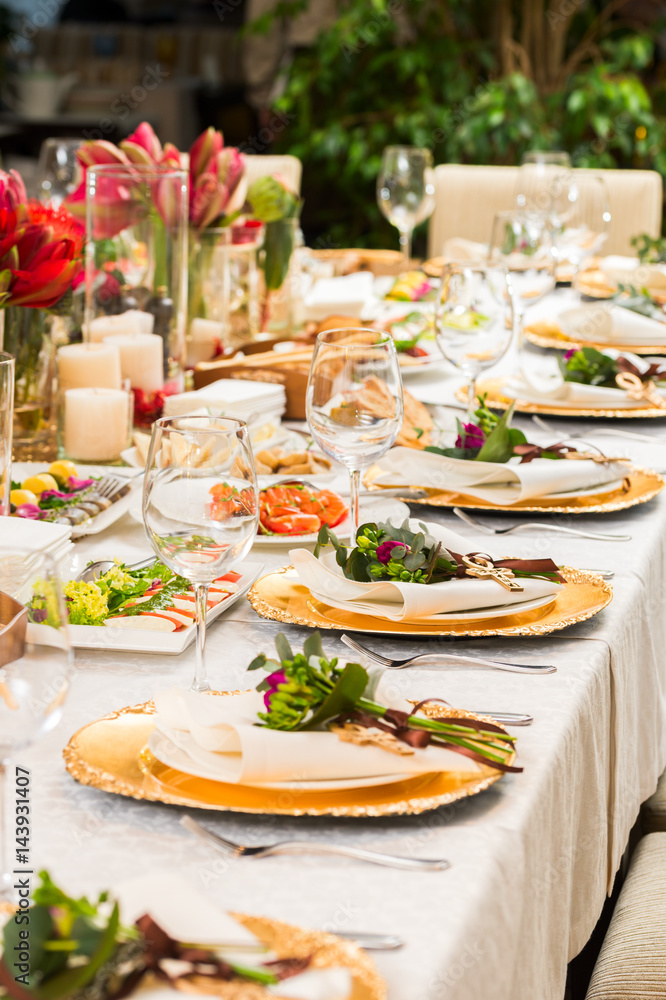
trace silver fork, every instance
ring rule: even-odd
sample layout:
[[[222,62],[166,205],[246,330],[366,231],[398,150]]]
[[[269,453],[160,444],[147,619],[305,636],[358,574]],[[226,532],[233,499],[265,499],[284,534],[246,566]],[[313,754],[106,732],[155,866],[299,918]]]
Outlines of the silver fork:
[[[506,528],[493,528],[476,520],[460,508],[454,507],[453,512],[456,516],[477,530],[488,535],[504,535],[534,529],[538,529],[580,537],[606,541],[630,541],[633,536],[582,531],[553,524],[533,521],[519,524]]]
[[[181,825],[190,832],[207,841],[226,856],[262,858],[272,855],[313,853],[338,855],[383,866],[412,871],[422,871],[443,870],[450,867],[450,862],[443,859],[427,859],[402,857],[375,852],[364,849],[334,844],[324,844],[312,841],[284,841],[269,845],[249,847],[226,839],[204,827],[187,814],[180,818]]]
[[[572,433],[561,434],[561,429],[547,422],[537,415],[533,415],[532,420],[539,428],[549,433],[557,435],[561,435],[561,440],[575,439],[580,439],[600,434],[604,434],[652,443],[666,443],[666,439],[610,427],[599,427],[589,428],[584,431],[576,431]]]
[[[399,669],[427,662],[453,668],[475,667],[496,669],[519,673],[540,674],[549,674],[557,671],[557,667],[553,665],[539,664],[530,665],[498,660],[486,657],[479,657],[447,652],[425,653],[401,660],[388,658],[363,646],[344,633],[340,640],[350,648],[366,656],[389,669]]]
[[[95,491],[108,500],[115,501],[126,495],[132,489],[131,485],[126,478],[122,478],[106,474],[103,476],[95,486]]]

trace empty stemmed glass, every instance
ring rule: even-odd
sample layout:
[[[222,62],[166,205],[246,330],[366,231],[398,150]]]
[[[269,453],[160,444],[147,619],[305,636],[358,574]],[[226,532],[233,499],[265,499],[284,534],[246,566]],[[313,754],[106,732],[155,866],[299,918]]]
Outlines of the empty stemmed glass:
[[[467,377],[468,410],[470,415],[475,411],[476,380],[481,371],[495,364],[506,352],[510,344],[513,331],[513,299],[508,273],[502,267],[487,267],[478,263],[450,262],[443,270],[436,310],[436,339],[442,355]]]
[[[353,545],[359,525],[360,471],[380,458],[393,444],[402,424],[403,398],[401,374],[394,339],[387,333],[361,328],[323,331],[317,338],[314,348],[306,396],[306,413],[311,433],[317,444],[328,456],[346,466],[350,475],[351,539]]]
[[[170,569],[193,585],[195,594],[196,628],[196,659],[192,691],[209,691],[204,657],[207,601],[210,584],[241,562],[251,549],[258,527],[258,492],[256,474],[248,430],[244,421],[228,418],[186,416],[160,419],[154,423],[147,461],[143,494],[143,516],[146,533],[159,559]]]
[[[405,258],[405,266],[409,267],[412,254],[412,239],[414,227],[432,214],[434,207],[434,178],[432,154],[429,149],[407,146],[389,146],[384,149],[381,168],[376,189],[379,208],[391,224],[397,228],[400,234],[400,245]]]
[[[556,255],[549,223],[543,218],[534,213],[514,211],[506,211],[495,214],[487,262],[492,266],[501,266],[509,272],[511,285],[514,294],[515,322],[517,333],[518,346],[522,348],[524,315],[527,309],[535,304],[554,289],[556,280],[555,270]]]
[[[29,772],[18,765],[12,773],[12,800],[11,827],[4,820],[4,782],[10,759],[55,727],[60,718],[71,676],[72,660],[68,629],[68,617],[55,564],[49,555],[37,551],[3,548],[0,566],[0,899],[11,900],[13,883],[20,875],[10,873],[32,867],[29,834],[30,795],[24,793],[29,786]]]
[[[563,151],[530,151],[523,156],[518,176],[516,191],[516,205],[521,210],[539,215],[545,220],[550,219],[560,211],[573,181],[573,176],[569,154]]]
[[[37,172],[39,187],[38,197],[58,208],[67,196],[73,192],[81,180],[82,172],[76,154],[83,142],[82,138],[47,138],[42,144],[40,151]]]

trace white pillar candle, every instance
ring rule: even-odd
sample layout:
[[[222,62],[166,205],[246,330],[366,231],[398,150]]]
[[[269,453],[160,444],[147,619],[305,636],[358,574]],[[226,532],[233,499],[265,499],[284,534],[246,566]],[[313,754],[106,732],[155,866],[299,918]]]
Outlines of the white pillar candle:
[[[103,388],[73,388],[64,392],[64,449],[67,457],[81,461],[114,461],[118,459],[122,450],[128,446],[130,431],[130,394],[122,390]]]
[[[118,349],[120,356],[121,373],[123,378],[129,379],[131,387],[148,393],[152,393],[162,389],[164,385],[163,370],[163,342],[160,336],[150,333],[135,332],[131,334],[117,334],[104,340],[105,345],[109,343]]]
[[[114,315],[104,315],[92,319],[88,325],[88,341],[92,343],[100,342],[110,336],[117,334],[152,333],[154,326],[154,316],[150,313],[135,309]]]
[[[222,342],[225,330],[225,325],[218,321],[201,318],[193,318],[190,324],[187,357],[187,364],[191,367],[200,362],[209,360],[215,356],[218,345]]]
[[[67,344],[57,350],[59,390],[64,391],[72,388],[91,387],[121,389],[121,373],[120,354],[118,348],[110,343]]]

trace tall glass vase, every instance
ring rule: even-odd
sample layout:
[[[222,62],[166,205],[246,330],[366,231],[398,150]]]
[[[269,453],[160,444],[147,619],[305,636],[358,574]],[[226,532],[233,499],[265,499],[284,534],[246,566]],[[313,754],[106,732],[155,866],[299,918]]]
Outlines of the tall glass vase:
[[[40,309],[17,306],[2,310],[4,326],[4,349],[15,358],[14,406],[13,413],[13,449],[15,460],[40,460],[54,457],[55,451],[53,400],[53,385],[55,370],[55,342],[52,335],[55,317]]]
[[[229,319],[230,285],[229,250],[231,243],[231,228],[226,227],[190,231],[188,255],[188,291],[187,366],[194,367],[197,363],[210,360],[225,351],[229,346]]]
[[[304,326],[303,305],[302,273],[299,249],[304,245],[299,219],[295,217],[277,220],[266,224],[263,250],[260,256],[265,285],[262,313],[262,330],[287,337],[301,330]]]
[[[14,358],[10,354],[0,351],[0,516],[9,514],[10,509],[12,444],[12,421],[14,386]],[[4,312],[0,309],[0,347],[2,343],[2,328],[4,324]],[[0,803],[0,817],[2,813],[2,807]]]
[[[187,312],[187,224],[189,181],[186,170],[139,165],[106,164],[87,169],[87,228],[85,340],[92,342],[113,341],[120,351],[122,376],[129,381],[135,397],[135,423],[147,427],[162,414],[165,395],[183,391]]]

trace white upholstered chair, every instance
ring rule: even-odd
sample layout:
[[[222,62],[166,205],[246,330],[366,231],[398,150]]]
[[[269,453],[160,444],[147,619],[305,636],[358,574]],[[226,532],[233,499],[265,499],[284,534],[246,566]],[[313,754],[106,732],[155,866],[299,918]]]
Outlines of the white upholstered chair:
[[[441,255],[445,240],[456,236],[487,244],[490,237],[493,218],[496,212],[514,207],[519,167],[446,164],[435,167],[435,209],[430,222],[428,256]],[[661,175],[651,170],[593,170],[575,169],[574,174],[582,187],[588,175],[602,175],[608,187],[612,220],[610,235],[604,246],[604,253],[632,254],[631,237],[643,232],[656,237],[661,231],[663,188]]]
[[[619,897],[595,967],[585,1000],[662,1000],[666,995],[666,833],[652,833],[642,839],[634,852],[627,877]]]
[[[643,833],[661,832],[666,833],[666,771],[660,777],[656,791],[643,805],[641,810]],[[666,899],[663,904],[666,908]]]
[[[287,183],[296,193],[300,193],[302,170],[302,163],[297,157],[290,155],[259,155],[245,154],[245,162],[246,166],[245,175],[247,179],[248,187],[255,179],[268,175],[279,174],[285,179]]]

